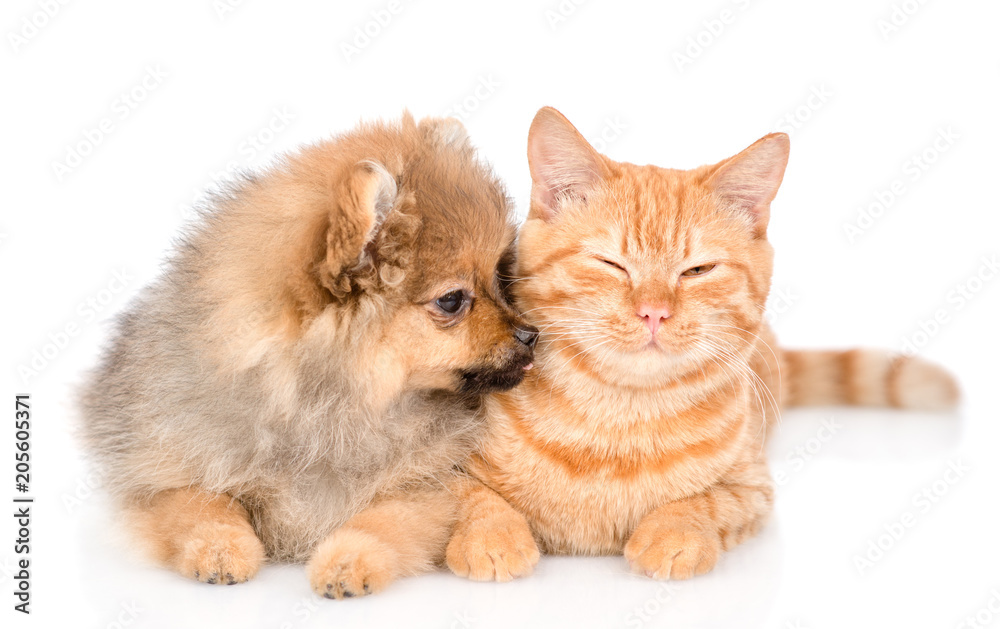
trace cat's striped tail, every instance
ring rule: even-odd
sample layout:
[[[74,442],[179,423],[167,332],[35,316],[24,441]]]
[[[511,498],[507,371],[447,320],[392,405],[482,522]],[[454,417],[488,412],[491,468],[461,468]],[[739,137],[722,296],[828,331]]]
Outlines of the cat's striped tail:
[[[785,406],[846,405],[889,407],[925,410],[948,410],[956,407],[959,397],[959,388],[953,376],[941,367],[917,357],[895,354],[884,350],[853,349],[844,351],[820,351],[782,350],[783,402]]]

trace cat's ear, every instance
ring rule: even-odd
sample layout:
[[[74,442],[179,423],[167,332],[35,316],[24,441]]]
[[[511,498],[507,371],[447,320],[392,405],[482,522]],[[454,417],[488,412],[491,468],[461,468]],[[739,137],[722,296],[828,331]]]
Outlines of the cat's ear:
[[[604,159],[560,112],[550,107],[542,107],[535,116],[529,131],[528,144],[528,161],[533,183],[531,208],[528,216],[550,220],[558,213],[560,204],[568,199],[583,199],[591,188],[609,173]]]
[[[777,192],[783,178],[789,155],[789,136],[784,133],[773,133],[762,138],[740,153],[716,166],[707,183],[723,207],[746,213],[750,218],[758,236],[765,235],[769,217],[770,204]]]

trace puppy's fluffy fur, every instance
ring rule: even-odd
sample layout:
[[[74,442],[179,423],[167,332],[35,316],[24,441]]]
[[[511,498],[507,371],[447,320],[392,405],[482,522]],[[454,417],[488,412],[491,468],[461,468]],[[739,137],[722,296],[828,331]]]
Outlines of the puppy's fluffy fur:
[[[415,121],[407,114],[398,124],[371,124],[288,157],[269,172],[244,179],[216,201],[186,238],[161,278],[146,290],[121,318],[113,344],[83,393],[84,439],[140,540],[158,560],[201,581],[233,583],[251,578],[266,555],[277,560],[310,560],[310,576],[316,592],[332,597],[369,593],[401,575],[421,571],[441,559],[455,507],[440,483],[472,446],[480,427],[479,394],[517,385],[530,361],[534,333],[508,304],[503,280],[512,255],[512,214],[501,184],[476,157],[460,124],[451,120]]]

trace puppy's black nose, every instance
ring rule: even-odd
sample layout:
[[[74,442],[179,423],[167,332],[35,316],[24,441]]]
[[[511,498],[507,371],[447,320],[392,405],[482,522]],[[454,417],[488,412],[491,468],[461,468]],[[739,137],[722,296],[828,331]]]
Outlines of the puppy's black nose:
[[[536,342],[539,333],[537,329],[530,326],[520,327],[515,328],[515,337],[523,344],[529,348],[533,348]]]

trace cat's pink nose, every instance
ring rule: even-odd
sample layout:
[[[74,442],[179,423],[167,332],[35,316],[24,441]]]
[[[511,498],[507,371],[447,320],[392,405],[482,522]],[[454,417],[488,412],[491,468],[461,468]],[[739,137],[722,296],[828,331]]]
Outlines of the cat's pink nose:
[[[654,337],[662,321],[669,318],[671,314],[668,308],[662,305],[641,304],[637,310],[637,315],[645,320],[645,322]]]

